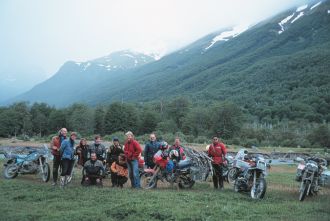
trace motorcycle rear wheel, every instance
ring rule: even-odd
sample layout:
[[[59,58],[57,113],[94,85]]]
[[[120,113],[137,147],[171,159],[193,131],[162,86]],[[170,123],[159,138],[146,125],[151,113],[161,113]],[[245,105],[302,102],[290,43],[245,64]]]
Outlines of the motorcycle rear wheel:
[[[257,179],[256,184],[256,188],[254,189],[253,187],[251,190],[251,198],[256,199],[262,199],[264,196],[266,192],[267,186],[266,180],[262,177],[262,178]]]
[[[48,182],[50,178],[50,167],[48,163],[44,163],[43,166],[43,174],[40,170],[41,176],[41,178],[43,182]]]
[[[311,186],[310,181],[307,181],[302,184],[302,188],[300,190],[299,201],[303,201],[305,198],[307,194],[307,192],[309,188],[310,184]]]
[[[182,189],[188,189],[192,188],[195,183],[196,182],[189,177],[185,177],[183,180],[182,178],[178,184],[179,188]]]
[[[8,179],[12,179],[16,177],[17,177],[18,173],[17,169],[17,165],[13,164],[11,164],[7,165],[4,169],[4,178]]]
[[[227,176],[227,180],[229,184],[234,185],[236,179],[238,174],[238,169],[236,168],[231,168],[228,172]]]
[[[157,183],[158,179],[157,180],[157,175],[152,174],[154,173],[147,173],[149,172],[141,174],[140,179],[141,187],[144,189],[150,189],[155,188],[157,187]]]

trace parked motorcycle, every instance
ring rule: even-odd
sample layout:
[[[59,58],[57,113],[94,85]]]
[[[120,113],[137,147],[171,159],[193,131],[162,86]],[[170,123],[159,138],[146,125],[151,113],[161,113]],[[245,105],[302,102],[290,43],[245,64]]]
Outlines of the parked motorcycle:
[[[269,168],[268,164],[263,157],[258,155],[258,156],[251,158],[252,159],[238,160],[236,162],[236,168],[239,168],[236,175],[236,179],[234,181],[234,192],[250,192],[251,198],[256,199],[262,199],[266,193],[267,185],[265,178],[267,174],[267,169]],[[271,161],[268,162],[271,163]]]
[[[296,181],[301,182],[299,190],[300,194],[299,195],[299,200],[302,201],[304,200],[306,196],[311,195],[317,195],[318,191],[319,191],[320,187],[324,185],[324,183],[321,176],[322,172],[327,169],[327,162],[325,159],[321,158],[314,157],[310,157],[305,160],[301,158],[300,159],[300,163],[298,164],[296,176]]]
[[[7,179],[11,179],[15,178],[19,174],[39,174],[43,182],[48,182],[50,177],[50,168],[47,162],[48,153],[48,149],[46,144],[43,149],[30,149],[27,155],[15,154],[10,153],[12,152],[5,152],[4,155],[8,160],[4,165],[4,177]]]
[[[153,169],[144,169],[144,171],[141,175],[141,184],[142,188],[147,189],[156,188],[159,180],[163,182],[167,182],[172,185],[177,184],[179,188],[190,188],[194,185],[196,180],[204,180],[204,182],[211,173],[212,176],[212,170],[211,159],[203,152],[198,152],[185,146],[184,151],[186,156],[185,160],[176,161],[175,157],[171,157],[175,154],[176,149],[167,154],[166,150],[160,150],[156,153],[154,157],[154,161],[156,165]]]

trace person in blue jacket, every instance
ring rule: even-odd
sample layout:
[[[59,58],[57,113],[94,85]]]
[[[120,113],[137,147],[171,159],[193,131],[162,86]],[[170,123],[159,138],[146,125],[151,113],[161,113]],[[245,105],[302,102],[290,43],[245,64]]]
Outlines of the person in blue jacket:
[[[160,148],[160,144],[161,143],[157,142],[155,133],[151,133],[150,136],[150,140],[146,142],[144,150],[144,157],[145,165],[149,168],[154,168],[155,164],[153,161],[153,158],[155,154],[159,149]]]
[[[77,133],[76,132],[72,132],[69,139],[64,140],[61,145],[60,149],[61,163],[62,168],[61,177],[61,181],[60,183],[61,187],[64,187],[67,183],[68,178],[71,174],[72,168],[73,170],[74,163],[75,145],[75,141],[77,137]]]

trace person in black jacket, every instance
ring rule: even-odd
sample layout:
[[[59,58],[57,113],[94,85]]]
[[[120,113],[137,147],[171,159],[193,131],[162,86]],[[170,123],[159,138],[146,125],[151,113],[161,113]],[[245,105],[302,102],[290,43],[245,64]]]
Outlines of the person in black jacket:
[[[111,179],[113,188],[116,185],[115,180],[115,174],[112,172],[110,168],[113,163],[118,161],[118,158],[120,154],[124,154],[123,148],[120,144],[119,141],[120,140],[116,137],[113,138],[113,143],[110,147],[107,153],[107,163],[108,167],[110,172],[111,171]]]
[[[91,153],[96,153],[97,157],[97,159],[104,163],[105,163],[106,159],[106,150],[105,146],[100,142],[102,142],[101,137],[100,135],[96,135],[95,138],[94,144],[92,144],[89,148],[88,153],[88,157],[90,160]]]
[[[84,165],[83,174],[82,185],[85,186],[95,185],[100,187],[103,186],[102,179],[104,175],[104,168],[102,162],[99,160],[97,160],[97,156],[96,153],[91,153],[91,159],[87,161]]]
[[[153,158],[156,152],[159,150],[160,144],[156,139],[156,135],[155,133],[151,133],[150,136],[150,140],[147,142],[146,142],[144,150],[144,157],[145,165],[149,168],[154,168],[155,164],[153,161]]]
[[[88,146],[87,142],[85,138],[82,138],[80,141],[79,145],[76,147],[75,154],[78,155],[78,165],[82,166],[86,163],[88,159],[88,155],[89,145]]]

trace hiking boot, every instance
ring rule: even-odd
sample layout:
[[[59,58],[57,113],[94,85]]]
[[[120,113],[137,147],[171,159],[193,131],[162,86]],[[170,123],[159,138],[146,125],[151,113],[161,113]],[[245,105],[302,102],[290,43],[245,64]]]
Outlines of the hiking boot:
[[[52,185],[53,186],[57,186],[57,182],[52,182],[51,186]]]

